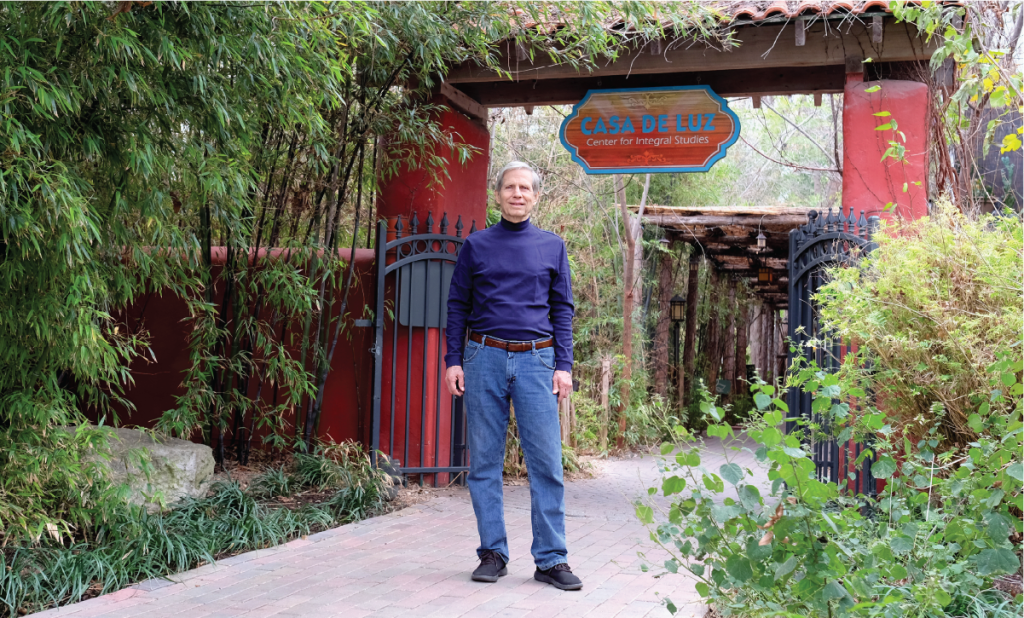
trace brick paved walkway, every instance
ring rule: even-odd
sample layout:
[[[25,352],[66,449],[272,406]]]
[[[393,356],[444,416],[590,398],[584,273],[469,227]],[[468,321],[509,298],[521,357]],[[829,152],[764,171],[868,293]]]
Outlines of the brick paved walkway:
[[[596,461],[597,478],[566,483],[567,527],[570,565],[585,583],[582,592],[563,592],[533,580],[528,485],[505,487],[506,514],[511,556],[508,576],[493,584],[472,582],[468,576],[477,563],[475,552],[478,539],[468,491],[436,499],[387,515],[333,529],[271,549],[246,553],[161,580],[150,580],[112,594],[41,613],[35,616],[186,618],[241,616],[246,618],[285,617],[506,617],[617,617],[671,616],[661,601],[667,595],[679,608],[678,617],[702,617],[705,611],[690,579],[682,575],[655,576],[641,571],[641,551],[654,566],[663,563],[665,556],[649,539],[648,531],[636,521],[631,502],[658,478],[656,457],[649,456]],[[736,460],[747,468],[753,457],[740,452]],[[705,466],[717,471],[715,457],[705,457]]]

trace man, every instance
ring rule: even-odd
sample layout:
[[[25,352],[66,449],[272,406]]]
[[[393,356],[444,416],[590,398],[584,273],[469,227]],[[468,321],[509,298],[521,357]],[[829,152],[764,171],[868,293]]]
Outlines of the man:
[[[447,328],[446,381],[450,393],[464,397],[468,421],[468,436],[471,462],[468,482],[481,540],[477,552],[481,562],[471,577],[477,581],[494,582],[506,574],[509,557],[503,510],[503,469],[510,400],[514,407],[530,482],[533,542],[531,551],[537,568],[533,578],[564,590],[579,590],[583,584],[567,565],[564,498],[558,404],[571,393],[573,299],[567,252],[561,237],[531,226],[530,215],[539,198],[540,178],[526,163],[511,162],[496,175],[494,189],[502,215],[501,223],[468,236],[459,254],[449,291]],[[464,337],[468,327],[470,335],[464,350]]]

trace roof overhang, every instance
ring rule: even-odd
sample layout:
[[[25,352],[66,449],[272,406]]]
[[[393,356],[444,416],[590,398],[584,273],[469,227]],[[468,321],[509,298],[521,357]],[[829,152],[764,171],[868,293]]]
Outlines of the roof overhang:
[[[918,35],[916,25],[897,23],[892,16],[880,13],[872,16],[847,14],[843,20],[830,20],[819,15],[790,17],[781,22],[735,21],[730,27],[738,46],[721,48],[684,38],[652,42],[623,52],[616,59],[589,70],[551,62],[547,55],[539,52],[532,61],[514,42],[502,42],[501,73],[470,61],[453,68],[444,79],[450,85],[485,107],[569,104],[579,102],[589,89],[691,85],[709,85],[720,96],[755,96],[842,93],[847,72],[861,72],[867,58],[876,68],[928,60],[938,44],[936,37],[930,43]]]

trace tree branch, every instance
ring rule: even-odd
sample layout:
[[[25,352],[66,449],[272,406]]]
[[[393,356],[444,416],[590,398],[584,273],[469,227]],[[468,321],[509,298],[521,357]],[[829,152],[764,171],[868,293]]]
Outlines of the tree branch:
[[[778,160],[771,157],[762,152],[741,136],[740,139],[757,153],[766,159],[775,163],[791,168],[819,172],[829,172],[842,174],[840,170],[832,168],[824,168],[804,166],[793,163]]]

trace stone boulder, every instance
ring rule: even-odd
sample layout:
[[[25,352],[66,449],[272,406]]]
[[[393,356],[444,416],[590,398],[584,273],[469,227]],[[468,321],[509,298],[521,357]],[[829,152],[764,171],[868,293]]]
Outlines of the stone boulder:
[[[213,480],[215,461],[210,447],[184,440],[162,436],[155,440],[150,434],[136,429],[118,428],[113,430],[116,435],[110,442],[111,460],[102,462],[110,469],[112,482],[116,484],[127,483],[131,491],[129,502],[145,506],[149,512],[159,511],[162,505],[169,506],[185,498],[204,496]],[[148,455],[150,470],[148,478],[138,463],[140,454]]]

